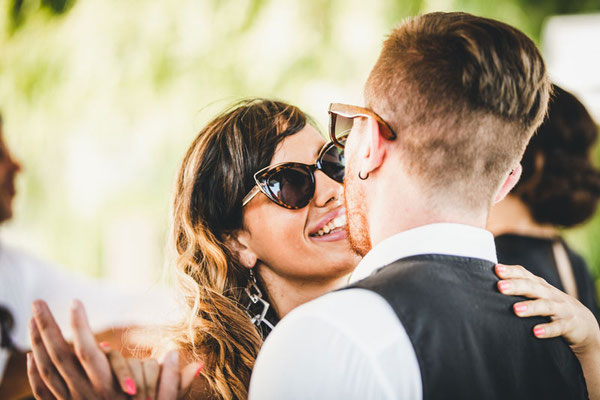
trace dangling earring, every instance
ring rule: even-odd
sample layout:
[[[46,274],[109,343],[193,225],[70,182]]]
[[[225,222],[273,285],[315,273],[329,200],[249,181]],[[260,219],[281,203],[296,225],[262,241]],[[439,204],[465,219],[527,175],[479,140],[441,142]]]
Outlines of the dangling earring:
[[[253,268],[251,268],[247,287],[245,288],[245,292],[251,301],[246,305],[246,311],[250,317],[252,322],[256,327],[260,328],[262,323],[271,329],[274,329],[274,325],[269,322],[266,318],[266,315],[271,305],[262,297],[262,293],[257,283]]]
[[[358,175],[359,179],[363,180],[363,181],[368,179],[369,175],[369,173],[366,173],[368,174],[364,177],[361,176],[361,172],[363,171],[359,171]]]

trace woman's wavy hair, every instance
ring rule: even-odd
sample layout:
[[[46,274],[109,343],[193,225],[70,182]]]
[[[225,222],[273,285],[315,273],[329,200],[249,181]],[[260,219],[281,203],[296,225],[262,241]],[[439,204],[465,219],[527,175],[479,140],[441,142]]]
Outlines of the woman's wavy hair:
[[[582,103],[572,94],[553,84],[554,95],[550,101],[548,115],[527,147],[522,161],[523,171],[521,179],[512,193],[521,199],[527,206],[536,222],[569,228],[585,221],[595,213],[600,195],[600,171],[594,166],[590,154],[598,135],[598,127]]]
[[[228,245],[228,238],[244,228],[242,218],[242,200],[254,185],[253,174],[270,163],[278,145],[283,139],[300,131],[307,123],[307,116],[296,107],[277,101],[261,99],[251,99],[238,102],[220,114],[204,127],[190,146],[179,169],[174,193],[172,221],[176,255],[175,267],[179,285],[189,309],[186,320],[177,328],[176,343],[189,355],[204,362],[202,373],[216,399],[246,399],[252,369],[263,339],[262,334],[251,321],[243,306],[244,288],[248,285],[249,270],[240,264],[235,253]]]

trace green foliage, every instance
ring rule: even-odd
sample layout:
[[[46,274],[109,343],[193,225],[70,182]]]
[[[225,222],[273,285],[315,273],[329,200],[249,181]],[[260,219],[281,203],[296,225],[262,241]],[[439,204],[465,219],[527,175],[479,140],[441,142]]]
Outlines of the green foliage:
[[[52,16],[59,16],[69,11],[74,4],[76,0],[9,0],[8,6],[10,19],[9,32],[13,33],[21,27],[25,23],[29,16],[41,11],[45,11]]]
[[[600,10],[597,0],[498,0],[388,0],[368,3],[358,0],[182,0],[175,2],[168,0],[6,0],[0,18],[0,106],[4,112],[6,141],[26,167],[18,184],[15,220],[5,233],[11,240],[69,267],[98,275],[115,274],[114,269],[133,263],[150,277],[162,266],[162,251],[168,228],[169,198],[177,165],[198,129],[217,111],[238,97],[259,96],[280,98],[301,106],[325,127],[327,104],[331,101],[361,103],[362,85],[388,31],[404,18],[415,13],[437,10],[461,10],[500,19],[519,27],[538,40],[544,18],[555,13]],[[593,244],[600,234],[600,220],[570,235],[595,265],[600,265],[600,255]]]

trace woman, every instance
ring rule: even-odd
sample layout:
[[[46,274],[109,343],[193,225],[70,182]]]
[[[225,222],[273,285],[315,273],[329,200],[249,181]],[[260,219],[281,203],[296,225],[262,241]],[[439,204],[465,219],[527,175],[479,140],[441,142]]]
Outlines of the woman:
[[[241,102],[215,119],[202,130],[184,157],[176,183],[173,212],[173,233],[177,254],[177,271],[190,307],[189,319],[181,328],[178,343],[192,358],[205,360],[204,375],[214,391],[224,398],[245,397],[252,367],[264,336],[277,321],[295,307],[342,285],[358,260],[351,252],[345,239],[342,189],[343,159],[335,146],[323,147],[326,142],[303,113],[294,106],[267,100],[252,100]],[[244,307],[252,313],[254,323],[250,320]]]
[[[244,101],[219,116],[205,127],[188,150],[178,174],[173,207],[173,233],[177,255],[176,269],[190,309],[190,319],[179,327],[176,339],[182,359],[203,361],[202,378],[193,381],[196,397],[245,398],[253,363],[264,337],[275,323],[293,308],[326,292],[341,286],[358,261],[347,245],[344,228],[345,222],[342,204],[343,154],[325,142],[302,112],[293,106],[267,100]],[[36,372],[56,367],[69,395],[89,392],[103,383],[105,390],[111,383],[106,364],[84,329],[80,329],[81,338],[75,337],[76,353],[86,372],[76,379],[62,373],[54,355],[36,357],[30,361],[30,378],[38,396],[51,385]],[[189,385],[192,368],[187,367],[179,378],[175,377],[172,358],[167,356],[157,389]],[[127,376],[136,380],[136,396],[145,388],[148,379],[134,379],[138,374],[113,352],[110,357],[122,387],[127,392]],[[49,314],[41,310],[32,329],[34,341],[49,343],[53,335],[44,335],[44,329],[53,325],[45,317]],[[81,308],[76,306],[74,312],[74,324],[86,327]],[[582,335],[588,341],[595,331],[586,324]],[[94,358],[98,359],[104,374],[94,374]],[[162,380],[166,370],[173,379]],[[154,396],[153,390],[144,394]],[[572,305],[567,311],[578,308]]]
[[[504,263],[525,265],[532,273],[545,279],[554,286],[576,297],[599,318],[595,283],[583,259],[565,244],[560,235],[560,229],[575,226],[591,218],[595,213],[600,195],[600,172],[591,162],[591,153],[598,134],[598,128],[583,104],[573,95],[554,85],[554,96],[550,103],[548,116],[532,139],[527,148],[522,161],[523,170],[521,179],[510,195],[491,210],[488,228],[495,234],[499,261]]]
[[[346,240],[343,201],[343,154],[333,145],[325,146],[326,142],[306,116],[296,107],[279,102],[266,100],[249,100],[241,102],[217,117],[202,130],[186,153],[177,177],[173,203],[173,236],[177,257],[175,264],[179,282],[189,308],[189,319],[177,327],[175,341],[186,359],[204,361],[202,375],[213,393],[219,398],[245,398],[253,364],[264,337],[277,321],[295,307],[342,285],[359,260],[350,249]]]

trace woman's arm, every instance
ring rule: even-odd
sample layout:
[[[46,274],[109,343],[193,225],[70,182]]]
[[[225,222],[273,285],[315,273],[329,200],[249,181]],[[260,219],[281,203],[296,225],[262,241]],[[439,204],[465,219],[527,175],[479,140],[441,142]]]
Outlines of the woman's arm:
[[[515,314],[520,317],[549,316],[552,322],[536,325],[533,330],[534,335],[541,339],[563,336],[579,360],[584,373],[589,395],[591,400],[600,400],[600,328],[597,321],[592,312],[577,300],[551,285],[541,278],[536,276],[521,266],[510,266],[498,264],[495,269],[496,274],[502,279],[497,283],[501,294],[523,296],[534,299],[515,303],[513,307]]]

